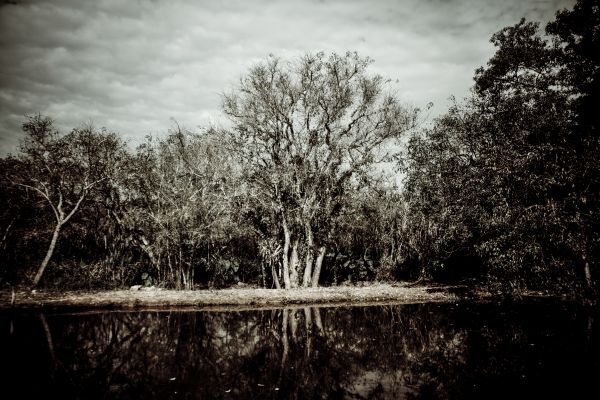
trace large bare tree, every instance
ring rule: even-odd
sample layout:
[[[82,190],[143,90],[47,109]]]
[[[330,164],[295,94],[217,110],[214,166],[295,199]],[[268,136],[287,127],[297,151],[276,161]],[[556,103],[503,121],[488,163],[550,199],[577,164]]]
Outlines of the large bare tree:
[[[281,274],[286,288],[318,286],[321,268],[348,190],[364,183],[374,166],[388,157],[393,143],[414,126],[416,114],[414,110],[404,107],[394,94],[386,92],[387,81],[380,76],[366,73],[371,60],[350,52],[344,55],[306,54],[295,61],[283,62],[274,56],[252,67],[241,80],[238,88],[223,97],[223,108],[234,124],[229,133],[230,145],[242,164],[252,204],[259,204],[277,227],[273,235],[281,239]]]

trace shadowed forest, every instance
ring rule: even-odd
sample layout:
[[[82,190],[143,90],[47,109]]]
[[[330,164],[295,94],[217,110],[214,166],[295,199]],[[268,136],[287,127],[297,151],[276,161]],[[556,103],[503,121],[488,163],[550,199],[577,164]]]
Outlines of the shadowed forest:
[[[311,287],[352,282],[402,280],[464,283],[511,295],[532,291],[588,296],[597,294],[600,227],[600,148],[598,128],[600,115],[600,6],[596,0],[579,0],[573,10],[563,10],[546,26],[523,20],[491,36],[496,52],[485,66],[476,69],[470,97],[455,102],[446,113],[432,120],[422,111],[400,101],[386,78],[369,73],[370,59],[352,52],[344,55],[317,53],[287,60],[271,56],[244,72],[236,88],[222,96],[222,110],[231,123],[194,132],[177,125],[163,137],[150,137],[134,150],[111,130],[83,125],[66,133],[57,131],[50,116],[35,115],[24,120],[20,152],[0,159],[0,286],[31,285],[62,289],[118,288],[138,284],[182,289],[229,286],[241,282],[267,288]]]

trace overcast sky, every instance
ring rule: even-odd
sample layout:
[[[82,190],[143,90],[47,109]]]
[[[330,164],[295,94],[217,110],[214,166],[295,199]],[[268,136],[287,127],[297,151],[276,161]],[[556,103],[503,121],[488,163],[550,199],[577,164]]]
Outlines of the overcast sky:
[[[450,94],[460,98],[467,95],[475,68],[484,64],[494,51],[488,38],[504,26],[516,24],[521,17],[546,22],[553,19],[556,9],[571,8],[575,0],[478,0],[300,1],[84,0],[0,1],[0,153],[14,152],[21,136],[20,125],[27,115],[40,113],[52,117],[61,130],[66,131],[86,122],[118,132],[134,146],[147,134],[164,134],[173,124],[173,118],[190,130],[224,121],[220,109],[220,94],[233,88],[249,66],[271,54],[284,58],[293,58],[305,52],[337,52],[356,51],[375,60],[370,70],[397,81],[395,89],[405,102],[421,108],[431,101],[435,104],[432,116],[447,109]]]

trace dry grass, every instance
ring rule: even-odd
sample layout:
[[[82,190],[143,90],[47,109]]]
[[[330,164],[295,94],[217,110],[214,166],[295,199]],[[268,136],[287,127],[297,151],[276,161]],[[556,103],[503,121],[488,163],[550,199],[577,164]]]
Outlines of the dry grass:
[[[454,301],[458,299],[441,288],[433,289],[427,286],[411,287],[403,285],[375,284],[364,287],[340,286],[334,287],[285,290],[246,288],[238,288],[218,290],[203,290],[185,291],[150,289],[91,292],[59,292],[22,290],[15,293],[13,302],[11,291],[0,291],[0,309],[119,309],[164,309],[168,308],[225,309],[277,307],[291,305],[348,305],[390,303],[400,304],[406,303]]]

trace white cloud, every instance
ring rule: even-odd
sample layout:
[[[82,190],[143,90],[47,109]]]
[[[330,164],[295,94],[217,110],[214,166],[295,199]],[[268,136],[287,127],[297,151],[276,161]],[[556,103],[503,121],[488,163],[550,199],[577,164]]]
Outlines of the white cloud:
[[[221,120],[219,94],[231,88],[250,65],[271,53],[281,57],[294,57],[307,51],[356,51],[375,60],[372,71],[397,80],[396,89],[404,100],[421,107],[431,100],[437,104],[435,111],[442,112],[451,94],[460,98],[468,92],[474,69],[485,62],[494,51],[488,37],[504,26],[516,23],[521,16],[548,22],[557,9],[572,6],[572,0],[540,1],[507,0],[313,1],[187,1],[49,0],[24,2],[0,6],[0,154],[15,150],[20,134],[20,125],[27,114],[43,113],[54,118],[59,128],[66,130],[88,121],[119,132],[134,143],[147,134],[165,132],[175,119],[189,128]]]

